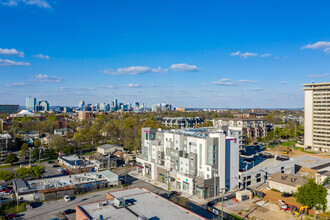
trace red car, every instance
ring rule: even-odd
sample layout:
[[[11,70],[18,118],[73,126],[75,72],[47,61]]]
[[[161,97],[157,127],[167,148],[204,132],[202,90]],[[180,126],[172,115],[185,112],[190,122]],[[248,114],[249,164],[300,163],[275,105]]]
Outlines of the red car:
[[[13,219],[18,217],[19,216],[15,213],[10,213],[12,214],[8,214],[2,217],[5,219]]]
[[[7,188],[4,190],[0,191],[0,192],[11,193],[13,192],[13,189],[11,188]]]

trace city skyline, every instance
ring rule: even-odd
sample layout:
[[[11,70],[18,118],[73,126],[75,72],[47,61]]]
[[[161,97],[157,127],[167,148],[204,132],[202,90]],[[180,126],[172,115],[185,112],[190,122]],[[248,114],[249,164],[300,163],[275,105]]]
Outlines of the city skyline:
[[[51,105],[76,105],[82,99],[89,103],[107,102],[117,97],[124,103],[142,99],[150,107],[154,104],[164,102],[180,107],[239,108],[246,107],[275,108],[303,108],[304,95],[301,84],[313,82],[325,82],[330,80],[329,64],[330,40],[330,31],[325,28],[330,18],[327,9],[330,3],[326,1],[313,5],[309,4],[305,1],[249,2],[212,2],[200,5],[198,1],[162,2],[147,1],[139,2],[130,1],[117,3],[104,1],[98,3],[36,0],[36,1],[0,0],[0,18],[6,21],[2,29],[5,34],[0,34],[0,70],[2,78],[0,93],[0,103],[17,104],[23,105],[27,96],[35,97],[39,100],[48,100]]]

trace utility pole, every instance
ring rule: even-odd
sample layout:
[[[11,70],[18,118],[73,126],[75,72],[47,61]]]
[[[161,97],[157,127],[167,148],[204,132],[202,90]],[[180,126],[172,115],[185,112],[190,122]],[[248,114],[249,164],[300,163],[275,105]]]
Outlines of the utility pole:
[[[168,200],[169,198],[169,171],[167,171],[167,188]]]
[[[41,150],[43,149],[39,148],[39,166],[40,164],[41,154]]]
[[[214,200],[216,200],[217,189],[216,184],[216,175],[217,177],[216,173],[217,169],[213,168],[214,176]]]
[[[108,170],[110,170],[110,152],[108,155]]]
[[[224,198],[223,194],[223,190],[226,188],[222,188],[221,191],[222,194],[221,199],[221,205],[222,203],[221,212],[221,220],[223,220],[223,196]]]
[[[31,148],[29,148],[29,167],[31,167]]]

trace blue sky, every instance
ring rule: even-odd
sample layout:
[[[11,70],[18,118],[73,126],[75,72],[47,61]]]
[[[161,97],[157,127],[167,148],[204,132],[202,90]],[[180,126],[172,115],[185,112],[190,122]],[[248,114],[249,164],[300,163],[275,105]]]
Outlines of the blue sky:
[[[0,35],[0,104],[24,104],[25,96],[32,96],[40,100],[48,100],[51,105],[77,105],[82,98],[86,103],[111,102],[115,97],[124,103],[136,100],[147,103],[149,107],[156,103],[166,102],[178,107],[190,107],[247,108],[251,107],[268,108],[290,108],[303,107],[303,94],[301,84],[311,82],[330,82],[330,23],[329,1],[277,0],[185,1],[129,0],[113,1],[106,0],[90,1],[66,0],[0,0],[0,18],[1,22]]]

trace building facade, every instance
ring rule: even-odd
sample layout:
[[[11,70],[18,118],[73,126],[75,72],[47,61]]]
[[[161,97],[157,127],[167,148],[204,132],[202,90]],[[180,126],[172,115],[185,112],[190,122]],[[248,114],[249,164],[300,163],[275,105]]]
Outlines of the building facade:
[[[202,117],[173,117],[175,118],[168,117],[164,117],[162,120],[162,124],[168,127],[172,127],[183,128],[192,128],[196,125],[204,122]]]
[[[35,111],[36,101],[37,103],[36,98],[28,97],[26,97],[26,98],[26,109],[32,111],[32,112]]]
[[[232,127],[237,127],[242,129],[243,133],[242,135],[243,135],[242,139],[245,139],[250,138],[254,140],[257,140],[267,135],[267,120],[262,118],[219,118],[213,120],[213,125],[217,127],[219,127],[225,125]]]
[[[19,105],[0,105],[0,113],[4,113],[11,114],[17,113],[19,110]]]
[[[310,148],[315,151],[330,152],[330,83],[311,83],[309,84],[303,84],[304,96],[304,142],[305,148]]]
[[[182,190],[190,194],[197,195],[202,198],[206,198],[218,195],[221,189],[225,189],[230,190],[238,187],[239,157],[238,131],[231,131],[229,134],[222,130],[215,128],[181,129],[165,130],[163,131],[159,129],[142,128],[142,152],[136,160],[141,174],[154,180],[166,183],[172,188]]]

